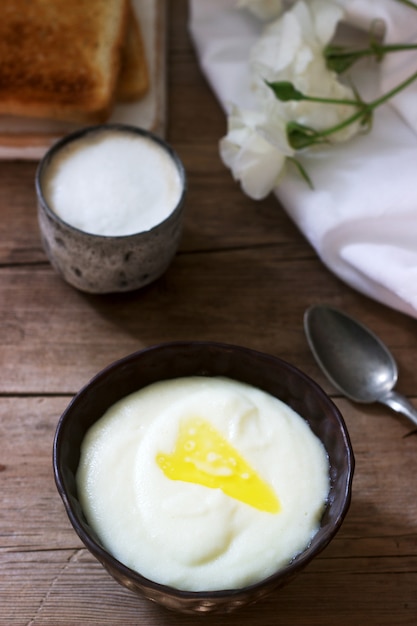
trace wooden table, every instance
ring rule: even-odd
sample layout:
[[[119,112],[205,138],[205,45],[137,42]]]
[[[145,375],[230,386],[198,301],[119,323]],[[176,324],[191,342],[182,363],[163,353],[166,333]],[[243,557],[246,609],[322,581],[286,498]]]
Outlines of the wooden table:
[[[55,274],[42,251],[37,228],[33,162],[5,162],[0,164],[0,340],[1,344],[0,409],[0,626],[118,625],[171,626],[202,624],[255,625],[398,625],[417,624],[417,436],[406,437],[410,424],[381,406],[357,406],[337,395],[320,373],[307,346],[302,327],[303,312],[310,304],[326,302],[348,311],[379,333],[395,354],[401,371],[398,389],[417,403],[416,321],[354,292],[328,271],[273,197],[257,203],[245,197],[219,160],[217,142],[225,131],[225,118],[199,70],[187,30],[187,1],[177,0],[171,6],[169,26],[167,137],[184,161],[189,181],[185,230],[180,251],[165,277],[139,292],[115,296],[88,296],[71,288]],[[169,612],[121,588],[85,550],[72,529],[54,485],[51,463],[52,442],[57,420],[75,392],[100,369],[124,355],[153,344],[178,339],[215,340],[239,344],[277,355],[303,369],[330,393],[346,418],[356,457],[353,500],[347,519],[331,545],[290,585],[263,602],[230,616],[197,618]]]

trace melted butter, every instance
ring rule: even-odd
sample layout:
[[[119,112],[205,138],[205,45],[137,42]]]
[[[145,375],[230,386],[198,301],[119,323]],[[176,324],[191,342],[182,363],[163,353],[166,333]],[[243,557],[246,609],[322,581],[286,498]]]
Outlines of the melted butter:
[[[198,418],[190,418],[180,424],[180,429],[174,452],[170,454],[159,453],[155,461],[170,480],[180,480],[202,485],[209,488],[220,489],[228,496],[247,504],[259,510],[271,513],[278,513],[281,507],[278,498],[269,484],[265,482],[245,460],[208,421]]]

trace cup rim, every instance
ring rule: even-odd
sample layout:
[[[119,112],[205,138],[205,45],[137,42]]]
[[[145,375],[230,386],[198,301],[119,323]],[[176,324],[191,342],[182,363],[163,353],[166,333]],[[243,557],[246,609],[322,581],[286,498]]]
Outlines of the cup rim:
[[[151,233],[170,221],[182,209],[187,191],[188,186],[186,173],[184,165],[176,150],[164,139],[155,133],[142,127],[121,123],[107,123],[83,127],[65,135],[53,143],[41,159],[37,167],[35,175],[35,187],[38,201],[48,217],[69,230],[84,236],[98,240],[124,240],[142,235]],[[48,167],[59,151],[67,145],[80,140],[91,134],[98,134],[113,131],[121,133],[138,135],[149,139],[161,147],[170,156],[177,168],[180,177],[182,188],[180,196],[175,206],[166,218],[159,222],[151,228],[123,235],[106,235],[93,233],[80,229],[61,218],[49,205],[44,195],[42,179]]]

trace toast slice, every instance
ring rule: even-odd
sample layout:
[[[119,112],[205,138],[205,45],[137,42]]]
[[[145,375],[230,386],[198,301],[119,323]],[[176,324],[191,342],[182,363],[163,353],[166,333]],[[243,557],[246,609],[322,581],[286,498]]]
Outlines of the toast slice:
[[[150,83],[148,67],[143,39],[140,24],[132,7],[130,5],[129,12],[128,28],[122,52],[122,62],[118,81],[116,89],[116,97],[118,102],[130,102],[139,99],[145,95],[149,88]]]
[[[112,110],[121,63],[122,51],[127,32],[129,9],[129,0],[29,0],[0,0],[0,114],[19,116],[38,117],[82,123],[96,123],[106,121]]]

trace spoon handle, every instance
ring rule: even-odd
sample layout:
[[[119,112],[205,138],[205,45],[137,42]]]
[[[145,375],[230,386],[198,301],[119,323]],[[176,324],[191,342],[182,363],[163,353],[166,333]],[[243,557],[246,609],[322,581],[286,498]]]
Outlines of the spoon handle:
[[[386,395],[379,399],[380,402],[388,406],[397,413],[401,413],[407,417],[417,426],[417,409],[409,402],[407,398],[400,394],[394,391],[389,391]]]

